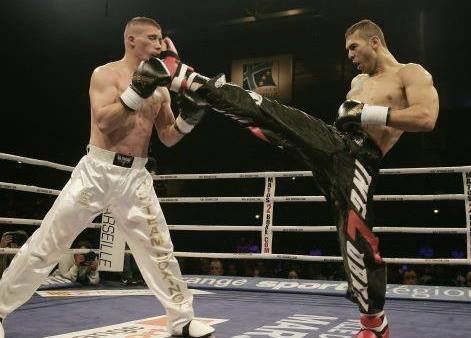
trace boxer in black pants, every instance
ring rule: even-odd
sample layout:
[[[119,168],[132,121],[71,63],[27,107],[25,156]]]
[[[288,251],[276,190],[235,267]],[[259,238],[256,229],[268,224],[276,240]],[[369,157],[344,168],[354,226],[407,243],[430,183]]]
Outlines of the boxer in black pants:
[[[167,51],[162,54],[162,63],[168,74],[162,84],[169,83],[170,90],[181,93],[183,99],[181,109],[185,121],[190,121],[193,113],[199,120],[202,110],[209,107],[235,120],[247,128],[256,136],[295,155],[313,172],[314,177],[330,204],[338,231],[348,284],[348,297],[359,305],[362,327],[356,338],[390,338],[390,333],[387,320],[383,310],[386,290],[386,268],[379,252],[379,241],[372,231],[374,223],[372,206],[373,196],[381,160],[398,140],[404,131],[413,132],[432,131],[435,125],[439,109],[438,96],[430,74],[420,64],[400,64],[388,50],[382,30],[370,20],[363,20],[348,28],[345,35],[347,55],[361,73],[353,79],[346,101],[340,106],[335,126],[331,126],[301,111],[225,82],[223,74],[210,80],[179,61],[174,44],[166,38]]]

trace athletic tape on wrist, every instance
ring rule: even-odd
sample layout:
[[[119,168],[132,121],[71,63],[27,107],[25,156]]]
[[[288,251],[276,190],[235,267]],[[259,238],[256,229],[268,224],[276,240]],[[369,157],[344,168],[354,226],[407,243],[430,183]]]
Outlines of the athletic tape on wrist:
[[[194,127],[195,126],[188,123],[187,123],[180,115],[176,118],[175,123],[176,130],[183,134],[187,134],[191,132],[191,131]]]
[[[145,99],[140,96],[130,87],[129,87],[121,94],[120,98],[123,104],[130,109],[134,111],[138,109],[141,105],[144,100]]]
[[[371,105],[365,104],[362,110],[361,119],[361,124],[376,125],[381,125],[385,126],[387,124],[390,107]]]

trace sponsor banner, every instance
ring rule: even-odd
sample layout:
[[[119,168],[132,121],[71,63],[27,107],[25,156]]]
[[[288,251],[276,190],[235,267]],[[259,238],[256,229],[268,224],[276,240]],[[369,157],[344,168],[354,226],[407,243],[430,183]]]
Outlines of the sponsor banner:
[[[266,57],[234,60],[232,64],[231,81],[245,89],[253,91],[263,96],[275,99],[284,103],[290,103],[292,96],[292,80],[293,76],[292,69],[292,55],[279,55]]]
[[[273,213],[274,203],[273,198],[275,191],[276,181],[274,177],[267,177],[265,180],[264,205],[263,221],[262,242],[262,253],[272,253],[272,240],[273,234],[272,230],[273,222]]]
[[[295,280],[289,279],[259,278],[230,277],[204,276],[184,276],[184,279],[190,287],[205,289],[216,289],[256,291],[263,292],[281,292],[332,295],[344,296],[347,289],[347,283],[340,281]],[[430,286],[412,285],[402,285],[388,284],[386,296],[389,299],[406,299],[429,300],[467,302],[471,303],[471,288],[461,287]]]
[[[463,173],[464,188],[465,200],[465,211],[466,221],[467,235],[466,233],[467,239],[467,256],[465,257],[471,258],[471,215],[471,172],[467,172]]]
[[[157,316],[113,325],[92,329],[67,333],[59,335],[44,337],[47,338],[84,338],[99,337],[103,338],[107,337],[114,338],[126,338],[147,337],[158,338],[169,337],[166,326],[167,324],[167,316]],[[225,322],[228,319],[202,318],[195,318],[212,326]]]
[[[108,209],[103,212],[100,236],[99,270],[102,271],[112,271],[119,272],[123,271],[125,247],[125,241],[121,231],[115,223],[115,220],[109,209]]]
[[[108,296],[152,296],[153,294],[150,289],[127,289],[105,290],[88,290],[59,290],[39,291],[35,292],[42,297],[85,297]],[[213,292],[206,291],[202,290],[192,289],[189,291],[194,295],[213,294]]]

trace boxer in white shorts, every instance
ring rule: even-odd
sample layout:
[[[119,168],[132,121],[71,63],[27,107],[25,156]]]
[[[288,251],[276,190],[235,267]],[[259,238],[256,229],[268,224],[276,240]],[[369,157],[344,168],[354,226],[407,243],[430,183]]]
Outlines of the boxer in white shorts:
[[[0,316],[1,320],[28,300],[53,269],[64,252],[95,217],[107,208],[111,210],[125,237],[146,282],[165,309],[168,317],[168,330],[173,336],[194,337],[208,337],[214,332],[213,328],[194,319],[192,296],[181,276],[179,265],[173,254],[173,247],[166,222],[153,187],[153,179],[145,168],[148,147],[154,126],[161,141],[167,146],[172,146],[181,140],[201,118],[193,116],[190,121],[180,116],[176,120],[170,107],[170,97],[167,88],[157,88],[155,58],[161,53],[162,35],[160,25],[152,19],[137,16],[127,23],[124,34],[125,54],[121,60],[108,63],[95,69],[92,75],[89,90],[91,106],[91,136],[88,151],[75,168],[70,179],[45,217],[40,227],[19,251],[0,280]],[[0,323],[0,338],[4,337],[3,327]]]

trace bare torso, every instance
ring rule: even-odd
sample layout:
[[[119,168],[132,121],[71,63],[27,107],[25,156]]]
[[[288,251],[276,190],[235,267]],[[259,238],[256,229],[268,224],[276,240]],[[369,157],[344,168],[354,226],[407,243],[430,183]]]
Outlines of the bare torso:
[[[135,112],[128,112],[125,120],[120,127],[108,133],[101,130],[98,126],[96,115],[92,108],[91,112],[91,132],[90,143],[98,147],[112,151],[134,156],[143,157],[147,157],[149,144],[155,121],[162,105],[164,95],[159,87],[154,93],[152,97],[146,100],[142,106]],[[124,65],[122,61],[112,62],[100,67],[101,68],[106,67],[106,71],[109,76],[109,88],[105,89],[110,92],[109,96],[114,94],[115,102],[119,102],[119,96],[128,86],[131,81],[133,72]]]
[[[409,105],[407,101],[406,95],[402,81],[399,74],[405,65],[400,64],[372,76],[365,74],[358,75],[352,82],[352,87],[347,95],[347,99],[357,100],[368,104],[386,106],[395,109],[401,109],[405,108]],[[375,126],[365,126],[364,129],[380,148],[384,156],[390,150],[402,135],[403,131],[389,127]]]

